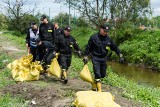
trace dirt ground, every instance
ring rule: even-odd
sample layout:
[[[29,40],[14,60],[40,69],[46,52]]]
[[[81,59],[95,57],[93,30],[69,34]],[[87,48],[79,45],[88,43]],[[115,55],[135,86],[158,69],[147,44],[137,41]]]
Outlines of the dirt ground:
[[[21,82],[17,82],[16,84],[7,86],[3,89],[0,89],[0,94],[4,94],[9,93],[14,97],[15,96],[19,96],[24,98],[29,107],[71,107],[71,105],[74,99],[74,94],[79,91],[83,91],[90,90],[91,86],[90,84],[83,81],[79,78],[75,77],[69,77],[69,80],[67,84],[66,85],[61,83],[60,79],[59,79],[55,77],[46,77],[43,75],[41,75],[39,81]],[[124,98],[121,94],[123,91],[123,90],[117,87],[113,87],[103,84],[103,91],[111,92],[112,94],[115,98],[115,102],[123,107],[141,107],[141,104],[136,102],[135,101]],[[20,48],[16,45],[12,44],[11,41],[7,41],[7,43],[6,44],[6,39],[5,37],[0,35],[0,54],[2,53],[6,53],[12,56],[14,56],[14,58],[18,58],[20,56],[14,55],[20,52],[22,52],[26,55],[26,51],[24,50],[20,50]],[[71,69],[69,72],[73,72]],[[11,79],[13,78],[9,78],[7,79]]]

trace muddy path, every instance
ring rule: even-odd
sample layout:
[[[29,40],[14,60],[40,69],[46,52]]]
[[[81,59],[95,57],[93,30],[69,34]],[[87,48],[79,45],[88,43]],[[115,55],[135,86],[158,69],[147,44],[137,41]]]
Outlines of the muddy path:
[[[25,99],[25,104],[26,102],[29,107],[71,107],[71,105],[74,99],[74,95],[77,91],[81,91],[90,90],[91,86],[90,84],[83,81],[79,78],[79,71],[74,71],[71,68],[69,71],[69,80],[67,84],[63,84],[58,78],[52,76],[50,77],[45,77],[44,75],[40,75],[40,80],[38,81],[22,82],[18,82],[15,84],[4,87],[6,88],[0,89],[0,94],[5,94],[10,93],[13,97],[17,96],[21,97]],[[115,100],[115,102],[122,106],[123,107],[141,107],[141,104],[132,100],[127,99],[122,96],[122,94],[123,90],[117,87],[113,87],[108,85],[103,84],[103,86],[102,90],[104,91],[111,92],[113,96],[114,94]],[[3,53],[5,53],[15,58],[19,58],[22,56],[16,54],[19,53],[24,53],[21,55],[25,55],[26,54],[26,50],[20,50],[20,48],[15,44],[13,44],[11,40],[8,40],[6,43],[6,37],[0,35],[0,54]],[[71,75],[72,72],[74,72],[75,76],[73,78]],[[8,79],[12,79],[10,76]]]

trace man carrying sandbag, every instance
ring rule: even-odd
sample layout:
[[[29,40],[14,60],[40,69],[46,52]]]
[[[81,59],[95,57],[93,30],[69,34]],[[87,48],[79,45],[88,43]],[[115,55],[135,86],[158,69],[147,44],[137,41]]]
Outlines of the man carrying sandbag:
[[[74,48],[77,52],[79,56],[81,56],[81,52],[79,47],[75,39],[70,34],[71,28],[68,26],[64,28],[64,33],[59,36],[58,38],[55,46],[56,46],[56,52],[59,52],[60,53],[59,58],[59,63],[61,67],[62,71],[61,79],[64,80],[64,84],[66,84],[68,82],[67,75],[67,71],[70,66],[71,62],[72,54],[72,48]]]
[[[115,53],[119,56],[120,60],[119,59],[120,63],[123,63],[124,61],[123,56],[118,48],[112,40],[108,35],[109,27],[108,25],[103,25],[100,27],[100,31],[92,36],[90,38],[88,42],[88,44],[86,48],[84,54],[85,52],[85,55],[83,61],[86,65],[88,61],[88,56],[91,55],[93,66],[94,73],[95,77],[95,81],[92,85],[92,90],[98,91],[101,92],[101,79],[105,77],[106,75],[107,63],[106,65],[108,51],[111,49],[111,50],[117,52]]]
[[[46,69],[46,65],[50,65],[51,61],[56,55],[55,50],[54,52],[55,48],[50,42],[46,41],[41,41],[40,38],[37,38],[36,41],[38,48],[37,46],[38,50],[39,60],[41,64],[44,68],[45,71]],[[41,50],[44,50],[42,53]],[[40,52],[39,50],[40,48]]]

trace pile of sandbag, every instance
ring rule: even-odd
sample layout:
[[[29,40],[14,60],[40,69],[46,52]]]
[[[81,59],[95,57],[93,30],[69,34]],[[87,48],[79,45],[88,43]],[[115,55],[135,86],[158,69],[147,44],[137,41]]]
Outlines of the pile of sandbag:
[[[114,97],[110,94],[112,93],[107,92],[103,92],[87,91],[80,91],[75,94],[75,99],[73,103],[73,106],[78,107],[121,107],[121,106],[117,104],[113,101],[114,99]]]
[[[41,65],[40,66],[38,61],[34,62],[32,62],[33,57],[30,53],[30,55],[25,56],[19,59],[14,60],[13,62],[8,64],[7,67],[12,70],[11,72],[12,76],[15,81],[19,81],[23,82],[21,81],[26,81],[39,80],[39,76],[41,71],[43,71],[43,69]]]

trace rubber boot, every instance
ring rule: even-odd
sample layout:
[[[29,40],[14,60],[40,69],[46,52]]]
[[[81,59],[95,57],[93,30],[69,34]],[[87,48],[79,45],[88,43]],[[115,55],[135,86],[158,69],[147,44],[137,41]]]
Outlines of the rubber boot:
[[[64,84],[67,84],[68,81],[67,74],[66,70],[62,70],[62,72],[61,79],[64,80]]]
[[[98,92],[102,92],[101,86],[101,82],[97,82],[97,90]]]
[[[92,91],[97,91],[97,84],[95,82],[90,84],[92,84]]]
[[[64,69],[62,69],[61,78],[63,81],[65,78],[63,74],[63,72],[67,71]]]

